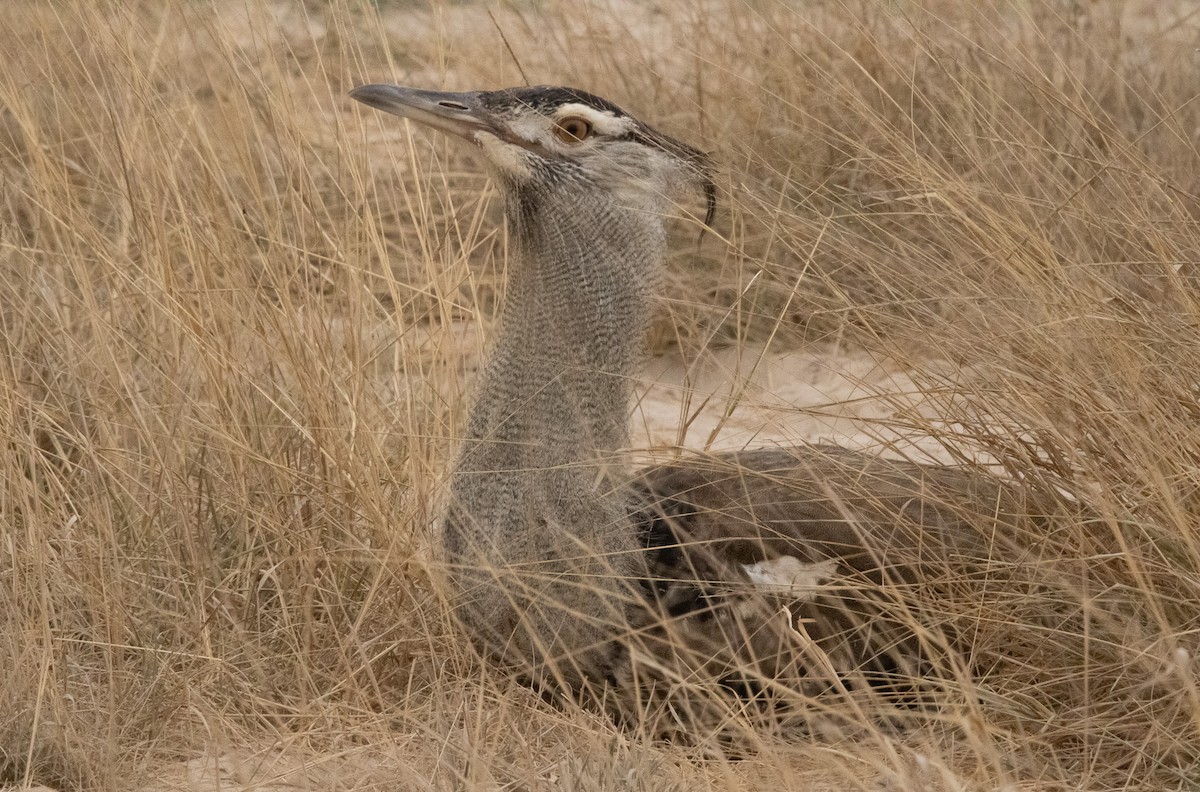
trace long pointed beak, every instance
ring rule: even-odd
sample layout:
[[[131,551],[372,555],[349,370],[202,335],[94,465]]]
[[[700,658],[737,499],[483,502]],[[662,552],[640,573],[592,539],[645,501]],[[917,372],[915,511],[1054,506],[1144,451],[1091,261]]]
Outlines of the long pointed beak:
[[[368,84],[353,89],[349,94],[351,98],[380,110],[421,123],[475,143],[475,132],[482,130],[495,131],[489,113],[483,107],[477,92],[465,93],[441,92],[383,84]]]

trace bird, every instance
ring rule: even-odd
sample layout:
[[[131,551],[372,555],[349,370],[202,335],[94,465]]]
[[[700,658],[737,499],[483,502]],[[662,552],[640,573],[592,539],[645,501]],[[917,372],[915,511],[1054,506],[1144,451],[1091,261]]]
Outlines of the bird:
[[[724,696],[760,698],[782,686],[811,693],[918,685],[929,673],[929,654],[940,649],[905,607],[939,584],[953,585],[961,565],[985,566],[998,550],[998,535],[1031,513],[1032,505],[1007,483],[972,469],[891,459],[826,443],[690,454],[640,470],[629,464],[629,425],[636,381],[668,251],[667,221],[692,194],[705,200],[704,226],[712,224],[717,195],[710,156],[636,118],[608,100],[576,88],[543,85],[457,93],[369,83],[349,92],[354,100],[464,140],[478,151],[503,195],[512,256],[499,327],[479,376],[464,438],[450,477],[440,539],[458,624],[493,662],[542,688],[599,697],[621,713],[700,711],[706,705],[674,700],[706,678]]]

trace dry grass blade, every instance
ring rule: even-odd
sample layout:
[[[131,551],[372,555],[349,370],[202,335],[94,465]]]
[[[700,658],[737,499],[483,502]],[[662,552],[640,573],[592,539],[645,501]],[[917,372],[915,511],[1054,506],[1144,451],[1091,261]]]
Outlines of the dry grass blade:
[[[540,789],[1162,789],[1200,786],[1200,382],[1200,158],[1194,48],[1200,19],[1186,2],[861,2],[543,3],[536,8],[357,0],[296,4],[260,1],[65,3],[7,0],[0,12],[0,600],[0,785],[90,789],[233,787]],[[890,720],[877,717],[890,700],[785,690],[803,737],[710,696],[716,727],[686,743],[655,742],[661,729],[621,728],[596,710],[541,699],[489,670],[448,624],[432,528],[476,363],[507,281],[498,200],[465,149],[356,111],[344,93],[367,79],[463,89],[520,84],[516,59],[535,82],[581,85],[710,151],[722,165],[722,216],[697,249],[694,223],[682,222],[652,343],[661,379],[648,384],[635,420],[648,436],[716,449],[810,438],[986,469],[1054,505],[1020,540],[1026,556],[972,587],[947,577],[919,596],[897,583],[871,604],[911,632],[940,667],[920,670],[940,705]],[[813,638],[809,659],[836,664]],[[743,762],[722,752],[737,735]]]

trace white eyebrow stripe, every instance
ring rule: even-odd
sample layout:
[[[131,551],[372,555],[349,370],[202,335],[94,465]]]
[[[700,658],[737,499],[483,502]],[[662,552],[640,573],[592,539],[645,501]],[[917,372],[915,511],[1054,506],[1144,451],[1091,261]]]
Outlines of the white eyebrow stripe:
[[[619,136],[631,130],[634,124],[630,117],[618,116],[609,111],[598,110],[588,105],[580,103],[567,103],[559,107],[554,114],[555,120],[573,116],[581,117],[587,120],[598,133],[610,136]]]

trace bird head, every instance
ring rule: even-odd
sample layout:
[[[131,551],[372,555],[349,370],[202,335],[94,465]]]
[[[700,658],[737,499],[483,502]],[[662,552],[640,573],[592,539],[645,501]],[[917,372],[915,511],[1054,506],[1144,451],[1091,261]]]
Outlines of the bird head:
[[[475,92],[443,92],[372,83],[354,89],[349,96],[371,107],[425,124],[477,145],[499,179],[510,189],[523,190],[550,188],[608,190],[616,199],[653,210],[665,205],[680,188],[691,186],[702,188],[707,202],[706,226],[715,214],[716,193],[705,154],[648,126],[601,97],[574,88],[539,86]]]

